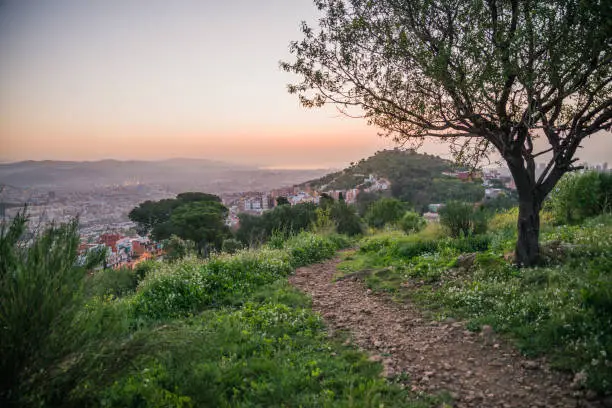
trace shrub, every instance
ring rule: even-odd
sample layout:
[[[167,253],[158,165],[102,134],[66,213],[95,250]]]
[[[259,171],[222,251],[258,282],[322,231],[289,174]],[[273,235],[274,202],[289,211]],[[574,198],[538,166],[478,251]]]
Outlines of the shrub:
[[[207,307],[216,306],[233,303],[236,298],[242,298],[251,293],[258,287],[288,275],[292,270],[292,260],[286,252],[281,250],[262,249],[257,251],[249,250],[241,251],[232,256],[224,254],[213,256],[207,261],[189,259],[157,271],[146,279],[139,287],[133,301],[135,315],[151,318],[163,318],[184,316],[202,310]]]
[[[371,226],[375,228],[381,228],[388,224],[393,224],[399,221],[405,212],[406,210],[406,205],[402,202],[393,198],[383,198],[370,205],[365,215],[366,222]]]
[[[243,247],[241,242],[236,239],[230,238],[229,239],[225,239],[222,244],[222,252],[233,254],[240,250]]]
[[[355,236],[363,233],[363,229],[361,221],[354,208],[348,205],[343,201],[339,201],[332,206],[330,212],[331,219],[332,219],[336,226],[336,231],[340,234],[344,234],[350,236]]]
[[[338,248],[335,242],[328,238],[311,233],[301,233],[287,241],[286,247],[291,257],[291,262],[294,267],[298,267],[319,262],[334,256]]]
[[[400,228],[407,234],[418,232],[422,230],[426,225],[425,219],[415,212],[409,211],[404,214],[399,223]]]
[[[103,253],[92,253],[83,263],[83,267],[77,267],[79,238],[77,221],[61,225],[54,225],[35,237],[29,245],[25,246],[21,239],[27,228],[27,217],[20,212],[8,226],[3,225],[0,231],[0,400],[10,402],[26,391],[18,388],[31,385],[31,376],[48,368],[78,348],[71,340],[72,327],[71,323],[83,301],[83,284],[86,270],[103,261]]]
[[[591,171],[583,173],[569,173],[564,175],[551,193],[546,203],[547,208],[553,213],[556,222],[561,223],[577,223],[587,218],[612,211],[612,174]]]
[[[486,220],[484,211],[476,210],[472,204],[459,202],[449,202],[439,211],[440,215],[440,223],[448,229],[452,237],[468,236],[474,234],[482,233],[486,231]]]
[[[139,278],[135,270],[126,267],[118,269],[105,269],[94,272],[89,283],[90,287],[89,291],[92,296],[100,296],[111,295],[119,297],[129,294],[135,290],[139,281]]]
[[[134,268],[134,272],[139,282],[143,280],[146,276],[161,265],[161,263],[157,261],[153,260],[147,260],[137,264]]]
[[[313,224],[312,231],[321,234],[326,234],[331,233],[335,231],[335,226],[334,222],[331,217],[331,212],[330,208],[325,208],[321,207],[316,209],[316,214],[317,216],[315,221]]]
[[[169,261],[172,262],[182,259],[188,256],[196,253],[196,246],[194,242],[187,240],[185,240],[173,234],[169,239],[165,241],[164,246],[165,255],[164,258]]]

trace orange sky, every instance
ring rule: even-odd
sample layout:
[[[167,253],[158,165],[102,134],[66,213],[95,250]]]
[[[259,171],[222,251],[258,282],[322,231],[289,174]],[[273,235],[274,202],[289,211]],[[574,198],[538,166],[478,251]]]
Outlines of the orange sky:
[[[0,161],[55,159],[69,160],[126,159],[158,159],[178,157],[197,157],[275,167],[340,167],[394,144],[377,136],[377,129],[366,126],[362,120],[343,117],[335,109],[307,110],[300,106],[296,97],[286,92],[286,84],[299,79],[279,70],[279,60],[290,60],[289,42],[300,38],[300,20],[315,21],[317,16],[312,0],[270,0],[255,2],[249,0],[201,1],[125,0],[120,2],[69,0],[39,1],[6,0],[0,9]],[[588,144],[581,154],[588,160],[612,162],[612,143],[608,137]],[[442,146],[429,144],[424,151],[446,154]]]

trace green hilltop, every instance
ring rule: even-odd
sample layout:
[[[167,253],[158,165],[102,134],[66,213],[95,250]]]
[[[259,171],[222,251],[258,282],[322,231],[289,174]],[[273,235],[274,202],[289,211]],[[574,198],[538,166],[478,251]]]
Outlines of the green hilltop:
[[[418,210],[423,210],[427,204],[457,200],[473,202],[480,201],[484,195],[484,190],[479,179],[472,181],[462,181],[442,173],[464,170],[458,167],[451,161],[432,155],[418,153],[413,150],[406,150],[395,149],[379,151],[370,157],[353,164],[345,169],[299,185],[304,188],[308,185],[313,189],[321,191],[337,190],[360,189],[367,187],[363,180],[371,174],[379,178],[387,179],[391,183],[391,188],[386,194],[410,203]]]

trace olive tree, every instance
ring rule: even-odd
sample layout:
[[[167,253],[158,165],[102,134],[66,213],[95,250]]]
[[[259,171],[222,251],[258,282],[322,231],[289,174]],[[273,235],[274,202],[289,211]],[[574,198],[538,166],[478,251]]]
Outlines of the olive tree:
[[[465,164],[477,165],[496,151],[509,168],[516,184],[519,197],[517,260],[520,265],[533,265],[539,258],[539,214],[544,199],[564,174],[576,169],[576,152],[585,139],[601,130],[609,131],[612,123],[612,2],[599,0],[314,0],[321,14],[317,29],[302,23],[303,39],[292,43],[290,49],[295,58],[289,62],[281,62],[282,69],[299,75],[299,82],[289,85],[289,92],[297,94],[305,108],[333,104],[344,113],[364,117],[369,124],[379,127],[382,134],[417,147],[430,137],[449,143],[456,159]],[[547,161],[545,172],[536,176],[536,158]]]

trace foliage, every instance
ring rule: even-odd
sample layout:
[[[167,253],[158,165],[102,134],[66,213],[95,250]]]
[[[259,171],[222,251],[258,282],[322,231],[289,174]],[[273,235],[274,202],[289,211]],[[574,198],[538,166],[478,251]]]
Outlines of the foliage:
[[[223,309],[206,312],[200,316],[169,323],[157,329],[149,341],[154,352],[134,361],[133,367],[119,376],[108,386],[101,387],[94,380],[87,384],[88,393],[81,393],[82,402],[103,402],[103,406],[170,406],[174,407],[215,406],[249,407],[256,406],[349,407],[354,406],[423,407],[432,406],[437,400],[425,397],[420,401],[407,391],[389,384],[379,376],[380,366],[367,360],[366,356],[328,338],[319,317],[303,306],[307,301],[301,296],[285,286],[277,286],[269,300],[246,302],[240,309]],[[164,351],[157,351],[159,343],[167,345]]]
[[[280,196],[276,198],[276,202],[277,206],[290,205],[290,203],[287,198],[288,197]]]
[[[551,194],[546,204],[547,207],[553,214],[557,223],[574,223],[579,222],[587,218],[612,211],[612,174],[591,171],[583,173],[574,173],[566,174],[559,182]]]
[[[338,234],[344,234],[350,236],[355,236],[363,233],[363,228],[361,220],[357,214],[355,208],[349,205],[344,201],[339,201],[331,206],[330,212],[330,216],[334,223]]]
[[[318,179],[309,181],[308,184],[317,188],[338,189],[342,190],[356,188],[361,189],[356,199],[357,210],[360,216],[364,217],[369,206],[374,202],[385,196],[391,195],[399,200],[410,203],[419,211],[424,210],[428,204],[457,200],[469,202],[480,201],[484,195],[484,188],[480,182],[464,181],[442,175],[443,172],[450,172],[457,169],[451,162],[432,155],[424,154],[419,154],[411,150],[392,149],[377,152],[372,156],[354,164],[341,172],[332,173]],[[364,191],[364,175],[372,174],[388,179],[392,185],[390,190],[379,192],[370,192]]]
[[[396,140],[417,148],[428,138],[437,138],[448,143],[457,162],[476,167],[497,151],[512,173],[521,200],[516,253],[519,265],[534,265],[539,258],[538,234],[539,222],[535,212],[539,211],[545,198],[564,174],[575,169],[575,153],[588,137],[612,126],[612,72],[610,38],[611,28],[609,2],[544,0],[533,2],[458,2],[449,0],[379,1],[345,0],[315,0],[321,17],[315,30],[307,24],[301,25],[303,39],[290,43],[294,61],[280,63],[283,70],[298,75],[299,81],[287,87],[307,109],[332,104],[349,116],[360,116]],[[551,152],[545,171],[536,178],[535,159]],[[398,197],[416,204],[416,200],[393,193]]]
[[[156,239],[163,239],[172,235],[176,235],[186,240],[194,242],[200,254],[208,255],[210,249],[220,249],[223,239],[229,236],[229,230],[225,223],[225,219],[227,215],[227,208],[220,203],[213,201],[198,201],[187,203],[175,208],[168,222],[160,225],[158,229],[153,231]]]
[[[383,198],[370,205],[364,218],[369,225],[376,228],[381,228],[388,224],[394,224],[398,222],[406,211],[406,204],[396,199],[390,198]]]
[[[88,283],[88,291],[93,296],[99,296],[103,297],[109,295],[117,297],[121,297],[133,292],[136,288],[140,279],[136,273],[136,271],[126,267],[116,269],[103,269],[95,272]]]
[[[472,204],[459,202],[449,202],[439,210],[440,218],[440,223],[444,226],[449,229],[451,236],[455,237],[466,236],[482,233],[486,230],[485,213],[476,208]]]
[[[143,234],[151,233],[154,239],[160,240],[170,239],[174,234],[184,240],[189,240],[195,243],[199,253],[207,255],[210,248],[219,250],[223,239],[230,234],[225,222],[228,210],[221,202],[219,197],[211,194],[196,192],[180,193],[175,199],[166,199],[158,201],[145,201],[129,213],[129,218],[137,224],[139,231]]]
[[[356,209],[357,207],[357,212],[360,217],[364,217],[370,205],[377,201],[381,198],[381,194],[376,192],[372,192],[360,191],[357,196],[355,201]]]
[[[71,322],[83,301],[83,281],[87,270],[104,262],[101,253],[93,253],[81,267],[77,267],[77,250],[79,243],[78,225],[76,221],[63,225],[54,225],[35,237],[26,245],[21,239],[25,232],[28,221],[24,210],[7,225],[3,224],[0,233],[0,319],[0,401],[13,402],[24,390],[18,387],[26,385],[27,379],[38,372],[43,371],[67,354],[73,344],[61,338],[67,339],[72,331]]]
[[[243,246],[241,242],[236,239],[232,238],[228,238],[223,241],[222,248],[222,252],[233,254],[243,248]]]
[[[244,214],[239,215],[240,223],[240,227],[236,233],[236,237],[246,245],[251,245],[260,244],[268,240],[275,231],[281,231],[284,235],[296,234],[302,231],[308,230],[317,219],[317,206],[312,203],[301,203],[294,205],[284,205],[278,206],[270,211],[265,212],[260,216],[255,216]]]
[[[319,262],[334,256],[338,247],[338,242],[329,238],[311,233],[303,232],[291,238],[287,241],[285,246],[291,257],[291,263],[293,267],[298,267]]]
[[[312,231],[319,234],[324,234],[329,233],[335,230],[335,226],[334,222],[331,217],[331,208],[324,208],[320,206],[320,207],[316,209],[316,220],[312,227]]]
[[[165,253],[164,258],[170,262],[173,262],[184,258],[192,254],[195,254],[195,243],[191,241],[182,239],[176,235],[172,235],[169,239],[165,241],[164,245],[164,249]]]
[[[270,283],[291,273],[291,258],[281,250],[262,250],[257,251],[249,250],[241,251],[232,256],[224,254],[212,256],[209,260],[187,259],[174,265],[161,268],[142,282],[133,300],[135,315],[150,318],[163,318],[184,316],[204,309],[230,303],[236,298],[241,298],[263,284]]]
[[[426,220],[417,213],[416,212],[408,211],[404,215],[399,222],[400,228],[407,234],[418,232],[422,230],[426,225]]]
[[[494,198],[483,200],[482,205],[483,209],[488,212],[493,214],[501,211],[505,211],[518,206],[518,198],[516,192],[505,190],[504,193]]]

